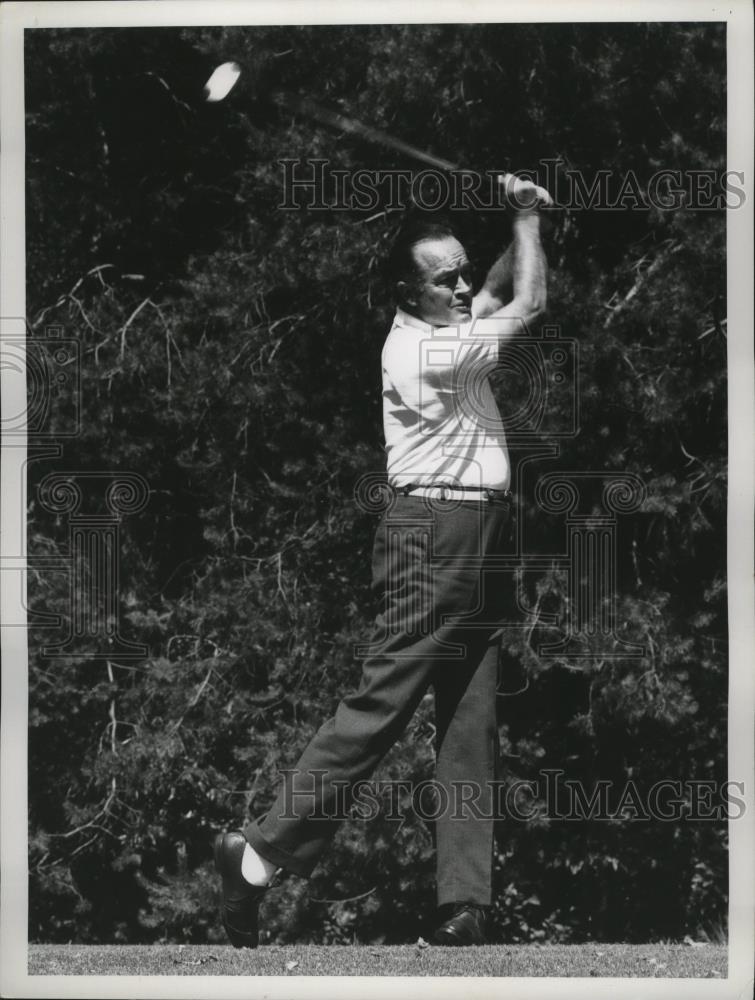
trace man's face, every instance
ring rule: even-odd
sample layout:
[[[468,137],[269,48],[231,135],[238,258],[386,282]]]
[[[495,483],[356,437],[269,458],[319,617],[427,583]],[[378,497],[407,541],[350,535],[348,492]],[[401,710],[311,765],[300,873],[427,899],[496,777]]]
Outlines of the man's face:
[[[399,284],[409,312],[433,326],[448,326],[470,322],[473,293],[471,281],[471,267],[463,246],[453,237],[442,238],[423,241],[412,248],[418,274],[415,280]]]

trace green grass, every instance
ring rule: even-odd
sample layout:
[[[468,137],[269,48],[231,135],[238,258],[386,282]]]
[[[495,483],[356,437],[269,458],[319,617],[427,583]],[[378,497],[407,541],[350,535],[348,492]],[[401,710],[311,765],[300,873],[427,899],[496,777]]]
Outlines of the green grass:
[[[254,951],[237,951],[226,945],[87,946],[83,945],[30,945],[28,975],[217,975],[240,976],[431,976],[727,978],[727,947],[709,944],[695,946],[672,944],[589,944],[585,945],[496,945],[458,949],[417,945],[395,946],[263,946]]]

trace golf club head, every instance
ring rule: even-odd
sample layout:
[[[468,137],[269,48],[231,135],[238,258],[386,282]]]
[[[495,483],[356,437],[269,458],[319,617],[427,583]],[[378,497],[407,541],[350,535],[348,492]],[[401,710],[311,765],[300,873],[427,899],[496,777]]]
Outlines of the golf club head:
[[[233,121],[237,123],[241,122],[254,129],[265,128],[275,120],[287,103],[285,95],[271,87],[269,80],[269,62],[262,58],[257,58],[252,62],[228,61],[216,66],[203,88],[202,107],[207,110],[225,108],[234,110]]]
[[[215,103],[225,99],[237,83],[241,75],[241,67],[237,62],[231,61],[219,65],[213,72],[205,84],[203,90],[206,102]]]

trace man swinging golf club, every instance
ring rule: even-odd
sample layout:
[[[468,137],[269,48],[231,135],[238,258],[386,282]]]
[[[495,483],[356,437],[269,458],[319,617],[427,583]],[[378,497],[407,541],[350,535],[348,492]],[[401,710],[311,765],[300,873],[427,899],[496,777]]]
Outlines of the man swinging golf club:
[[[382,353],[383,399],[388,481],[396,497],[378,527],[373,556],[374,587],[384,596],[358,689],[343,698],[331,719],[324,723],[285,778],[270,810],[240,830],[220,834],[215,841],[215,862],[222,879],[222,922],[234,947],[257,947],[259,905],[277,872],[309,876],[337,828],[336,801],[371,774],[405,728],[430,686],[435,696],[437,782],[450,806],[436,820],[438,924],[432,939],[439,945],[486,944],[486,914],[490,905],[493,859],[493,786],[497,757],[496,693],[498,650],[496,603],[502,590],[488,561],[499,552],[510,509],[509,459],[502,423],[488,379],[501,346],[541,313],[545,306],[547,268],[540,238],[539,208],[553,203],[545,190],[509,174],[499,178],[512,211],[513,243],[491,268],[479,293],[473,294],[470,264],[464,248],[448,228],[415,223],[400,232],[389,261],[399,307]],[[476,789],[474,809],[460,810],[455,788]]]

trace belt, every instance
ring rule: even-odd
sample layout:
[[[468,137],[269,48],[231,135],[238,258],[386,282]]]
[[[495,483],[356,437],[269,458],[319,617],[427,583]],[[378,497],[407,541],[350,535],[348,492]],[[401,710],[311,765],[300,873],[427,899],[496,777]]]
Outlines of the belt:
[[[431,484],[425,487],[410,483],[393,489],[399,494],[405,496],[411,495],[439,500],[471,500],[500,502],[512,500],[512,491],[483,487],[465,486],[453,487],[442,484]]]

